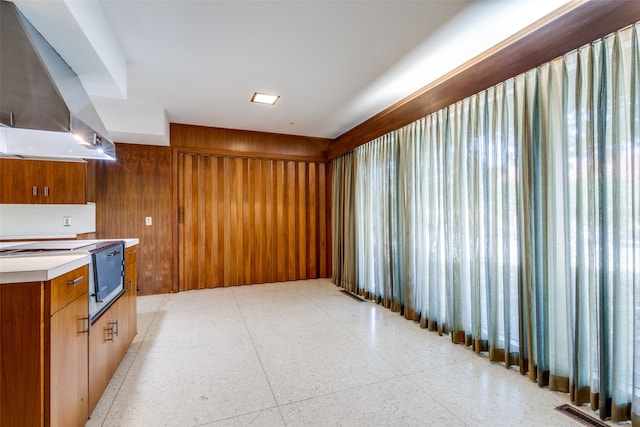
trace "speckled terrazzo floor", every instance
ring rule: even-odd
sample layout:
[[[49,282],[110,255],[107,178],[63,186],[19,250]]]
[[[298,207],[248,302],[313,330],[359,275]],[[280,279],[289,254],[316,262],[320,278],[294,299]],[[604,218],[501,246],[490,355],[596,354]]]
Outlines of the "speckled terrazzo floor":
[[[425,331],[399,315],[370,302],[358,302],[343,294],[326,279],[191,291],[173,294],[138,297],[138,334],[86,426],[177,426],[559,426],[580,426],[577,422],[553,409],[569,401],[567,396],[542,389],[512,369],[493,364],[460,345],[453,345],[449,338]]]

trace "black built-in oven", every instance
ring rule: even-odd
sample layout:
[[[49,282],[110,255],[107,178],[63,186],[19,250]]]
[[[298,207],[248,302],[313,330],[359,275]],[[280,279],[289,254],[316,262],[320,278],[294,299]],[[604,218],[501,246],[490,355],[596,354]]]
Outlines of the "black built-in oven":
[[[124,242],[120,241],[114,242],[105,242],[97,243],[94,248],[89,250],[92,257],[92,261],[89,266],[90,271],[89,292],[89,314],[92,323],[121,295],[125,293],[125,283]]]

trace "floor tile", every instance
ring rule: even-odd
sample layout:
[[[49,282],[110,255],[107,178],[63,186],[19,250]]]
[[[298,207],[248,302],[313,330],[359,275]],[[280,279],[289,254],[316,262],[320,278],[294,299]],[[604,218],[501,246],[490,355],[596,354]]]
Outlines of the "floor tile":
[[[147,313],[153,313],[157,312],[160,308],[163,302],[170,294],[161,294],[157,295],[139,296],[137,298],[137,310],[138,314]]]
[[[202,426],[454,426],[580,426],[574,420],[552,409],[569,401],[567,395],[542,389],[514,370],[490,363],[464,346],[452,344],[448,336],[439,336],[372,302],[359,302],[344,294],[327,279],[198,290],[171,294],[138,297],[138,333],[87,425],[128,427],[167,426],[177,427]]]
[[[280,335],[255,340],[256,348],[271,385],[276,400],[280,405],[358,386],[398,376],[398,371],[378,356],[365,345],[354,339],[351,335],[337,327],[333,326],[322,329],[308,330],[296,334]]]
[[[244,415],[207,424],[204,426],[215,427],[284,427],[285,425],[278,407],[266,410]]]
[[[195,290],[185,291],[167,295],[160,306],[160,310],[176,312],[213,311],[233,307],[237,307],[235,296],[231,287],[220,287],[216,288]]]
[[[149,329],[141,346],[141,351],[164,351],[168,349],[184,348],[219,343],[231,340],[248,339],[249,335],[238,307],[226,307],[213,311],[164,311],[157,314],[153,324]]]
[[[335,321],[324,312],[320,310],[313,304],[303,300],[294,303],[288,302],[276,302],[260,304],[254,304],[243,306],[241,310],[247,328],[252,336],[257,339],[273,335],[282,334],[294,333],[308,330],[325,328],[332,325],[339,326]]]
[[[348,426],[352,427],[361,426],[366,427],[381,426],[427,426],[436,427],[465,426],[466,424],[441,405],[431,400],[429,396],[411,382],[405,378],[396,378],[390,380],[338,392],[312,399],[281,406],[281,411],[286,424],[293,426]]]
[[[412,381],[430,395],[432,399],[456,414],[471,425],[512,426],[516,425],[536,427],[543,425],[558,427],[576,425],[575,421],[553,409],[566,401],[566,395],[561,395],[542,389],[513,369],[507,369],[502,365],[489,363],[486,358],[477,355],[474,358],[438,369],[426,370],[418,374],[408,376]]]
[[[287,302],[294,303],[306,298],[305,293],[301,291],[300,284],[293,282],[280,282],[282,283],[250,285],[231,287],[236,298],[237,304],[242,307],[247,305],[268,303]]]
[[[221,345],[201,346],[155,353],[139,352],[109,412],[104,426],[194,426],[274,407],[275,402],[268,383],[251,342],[246,339]]]

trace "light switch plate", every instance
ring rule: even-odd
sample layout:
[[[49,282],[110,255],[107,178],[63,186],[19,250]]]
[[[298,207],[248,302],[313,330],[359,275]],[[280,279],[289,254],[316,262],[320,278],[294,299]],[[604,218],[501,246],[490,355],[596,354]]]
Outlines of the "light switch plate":
[[[64,216],[63,219],[63,226],[67,227],[71,226],[71,217],[69,216]]]
[[[145,217],[145,223],[147,226],[151,226],[152,224],[152,217]]]

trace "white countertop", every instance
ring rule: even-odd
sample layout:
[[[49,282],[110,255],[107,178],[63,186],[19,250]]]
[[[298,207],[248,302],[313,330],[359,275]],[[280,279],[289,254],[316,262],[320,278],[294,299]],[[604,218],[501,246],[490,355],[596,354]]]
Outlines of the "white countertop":
[[[22,256],[0,257],[0,284],[42,281],[47,281],[87,264],[91,261],[91,256],[87,252],[77,251],[73,251],[68,254],[42,255],[28,255]],[[121,240],[125,241],[125,248],[139,244],[139,239],[102,239],[100,240],[83,240],[87,245],[103,241]],[[5,248],[18,245],[17,242],[1,242],[0,248]],[[28,242],[18,242],[22,245]]]
[[[0,284],[10,283],[29,282],[47,281],[80,267],[91,263],[91,256],[86,253],[76,253],[68,255],[29,256],[19,257],[0,257]]]

